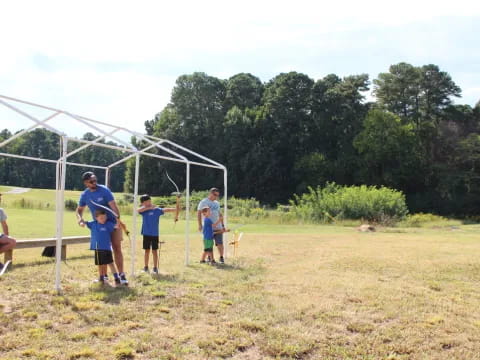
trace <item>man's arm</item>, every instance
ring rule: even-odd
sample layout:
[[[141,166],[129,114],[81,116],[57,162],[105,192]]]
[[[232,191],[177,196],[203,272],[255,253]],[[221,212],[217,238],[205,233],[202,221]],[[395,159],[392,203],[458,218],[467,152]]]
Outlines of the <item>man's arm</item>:
[[[223,227],[223,217],[221,213],[219,213],[219,219],[212,225],[215,227],[221,223]]]
[[[223,220],[223,216],[221,212],[219,210],[219,217],[222,227],[225,228],[225,226]]]
[[[83,212],[85,208],[85,206],[78,206],[76,210],[76,215],[78,224],[81,225],[83,224],[84,227],[85,222],[83,218]]]
[[[120,217],[120,213],[116,203],[115,200],[112,200],[108,202],[108,204],[111,210],[113,210],[118,216],[119,219]]]
[[[201,231],[202,231],[203,227],[202,226],[202,214],[200,210],[197,211],[198,226],[198,230]]]
[[[3,231],[3,234],[7,236],[9,235],[9,231],[8,226],[6,221],[2,221],[1,223]]]

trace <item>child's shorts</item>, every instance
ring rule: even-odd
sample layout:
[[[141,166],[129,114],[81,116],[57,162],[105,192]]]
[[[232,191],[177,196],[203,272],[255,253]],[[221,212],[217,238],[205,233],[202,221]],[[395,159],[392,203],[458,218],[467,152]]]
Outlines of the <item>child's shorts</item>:
[[[204,251],[207,252],[212,252],[213,250],[213,239],[204,239]]]
[[[113,258],[112,251],[106,250],[95,250],[95,265],[107,265],[113,263]]]
[[[158,250],[159,246],[159,236],[157,236],[143,235],[143,249],[146,250],[150,249],[154,250]]]

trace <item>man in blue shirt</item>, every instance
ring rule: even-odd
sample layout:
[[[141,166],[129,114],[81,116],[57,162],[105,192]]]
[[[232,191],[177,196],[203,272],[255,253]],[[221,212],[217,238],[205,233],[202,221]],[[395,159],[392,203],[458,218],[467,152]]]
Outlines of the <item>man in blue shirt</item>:
[[[225,228],[223,222],[223,220],[219,222],[218,221],[222,216],[220,209],[220,204],[217,199],[219,198],[220,194],[220,190],[216,188],[210,188],[208,197],[207,197],[200,201],[197,208],[198,230],[202,232],[202,208],[209,207],[211,213],[210,217],[212,221],[215,225],[213,228],[215,233],[214,236],[214,241],[219,253],[219,257],[220,263],[224,264],[224,257],[223,232],[225,232]]]
[[[143,249],[145,250],[144,261],[145,261],[144,272],[148,272],[149,271],[148,267],[150,250],[152,250],[153,260],[153,273],[158,275],[158,260],[159,238],[159,224],[160,216],[167,212],[176,212],[175,217],[175,221],[178,221],[179,205],[179,197],[177,197],[176,208],[161,208],[152,204],[151,197],[146,194],[140,197],[141,206],[137,211],[141,214],[143,219],[141,232],[143,236]]]
[[[83,219],[83,212],[86,206],[89,208],[93,219],[95,219],[95,210],[101,208],[94,204],[95,203],[109,208],[113,212],[107,211],[107,220],[116,223],[120,216],[119,210],[117,206],[112,193],[109,188],[103,185],[97,184],[97,178],[93,172],[86,172],[82,175],[82,179],[86,188],[80,197],[79,204],[76,211],[77,219],[79,224],[85,223]],[[128,285],[128,281],[124,272],[123,255],[121,247],[122,235],[122,231],[120,228],[116,228],[111,234],[111,241],[115,263],[120,274],[114,274],[116,284],[121,284]]]

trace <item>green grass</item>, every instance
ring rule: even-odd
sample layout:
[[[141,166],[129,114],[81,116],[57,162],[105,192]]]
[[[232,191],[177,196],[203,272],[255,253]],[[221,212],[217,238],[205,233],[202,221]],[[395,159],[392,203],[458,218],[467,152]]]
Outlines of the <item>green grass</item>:
[[[478,359],[480,352],[478,337],[480,330],[480,266],[477,258],[480,248],[480,225],[466,225],[408,228],[380,228],[374,233],[358,233],[353,226],[306,226],[249,224],[241,229],[244,234],[237,259],[230,258],[223,269],[196,264],[201,252],[201,239],[192,220],[191,251],[192,266],[184,267],[184,222],[178,223],[174,232],[172,218],[165,216],[161,221],[162,236],[167,242],[161,251],[159,276],[140,274],[131,280],[130,288],[102,288],[91,282],[97,275],[91,252],[83,245],[69,246],[67,262],[62,264],[63,294],[58,296],[53,289],[54,262],[40,257],[41,249],[27,249],[14,252],[15,268],[0,278],[0,359],[7,359],[386,359]],[[21,209],[7,209],[11,231],[17,238],[53,236],[55,212]],[[65,213],[65,232],[70,235],[89,233],[76,225],[73,212]],[[129,243],[124,241],[127,270],[131,260]],[[142,267],[142,253],[139,249],[135,255],[138,270]]]

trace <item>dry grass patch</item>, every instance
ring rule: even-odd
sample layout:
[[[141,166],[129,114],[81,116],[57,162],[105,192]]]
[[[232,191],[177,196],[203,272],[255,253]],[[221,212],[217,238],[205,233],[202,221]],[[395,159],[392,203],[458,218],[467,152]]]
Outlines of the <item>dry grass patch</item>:
[[[480,352],[478,337],[480,326],[480,299],[478,254],[480,250],[480,233],[463,226],[455,233],[444,229],[417,228],[399,233],[381,231],[369,234],[358,233],[354,229],[330,227],[272,227],[270,233],[263,227],[263,233],[244,235],[237,259],[228,259],[225,267],[183,266],[183,244],[181,236],[168,235],[168,245],[162,248],[160,268],[164,271],[158,276],[141,274],[126,288],[98,287],[91,282],[96,276],[90,253],[80,246],[72,246],[68,254],[82,255],[62,265],[64,290],[61,297],[52,292],[52,261],[39,261],[38,249],[17,251],[15,269],[1,277],[2,297],[0,339],[1,359],[140,359],[277,359],[475,359]],[[202,242],[194,240],[190,257],[195,260],[201,252]],[[35,276],[49,281],[37,283],[31,289],[31,279]],[[130,257],[128,244],[124,243],[127,265]],[[136,262],[141,265],[142,254],[139,250]]]

